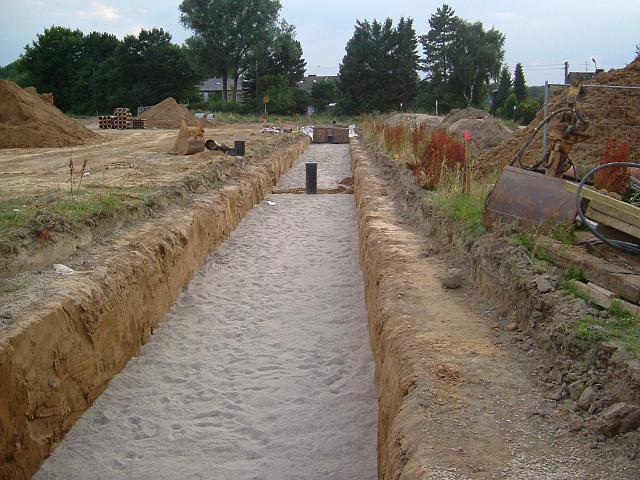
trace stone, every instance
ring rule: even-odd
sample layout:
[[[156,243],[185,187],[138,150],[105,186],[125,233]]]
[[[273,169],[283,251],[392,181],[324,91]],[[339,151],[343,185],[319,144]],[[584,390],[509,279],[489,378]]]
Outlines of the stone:
[[[543,294],[551,292],[555,289],[554,288],[551,282],[551,281],[546,278],[541,276],[542,277],[537,277],[535,280],[536,287],[539,293]]]
[[[625,433],[640,426],[640,407],[624,402],[619,402],[605,409],[599,417],[597,421],[597,428],[598,432],[606,437],[611,437],[621,433]]]
[[[458,268],[449,269],[442,280],[442,284],[445,288],[450,289],[456,289],[461,287],[464,279],[462,270]]]
[[[576,298],[572,303],[574,309],[576,310],[583,311],[587,311],[588,309],[588,305],[583,299],[579,298]]]
[[[512,332],[518,330],[518,324],[515,322],[513,322],[508,325],[507,326],[507,330]]]
[[[571,399],[574,400],[578,399],[581,395],[584,389],[584,384],[581,380],[577,380],[572,383],[568,385],[568,392]]]
[[[577,403],[580,408],[584,410],[588,410],[591,405],[596,398],[597,394],[596,388],[592,386],[589,386],[583,390],[578,398]]]

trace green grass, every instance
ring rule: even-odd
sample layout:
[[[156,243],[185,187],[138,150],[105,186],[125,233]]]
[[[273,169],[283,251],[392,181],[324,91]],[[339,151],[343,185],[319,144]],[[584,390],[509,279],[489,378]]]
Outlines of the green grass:
[[[558,241],[564,244],[568,245],[572,245],[576,243],[576,238],[575,229],[572,224],[559,224],[552,232],[552,237]]]
[[[127,208],[123,201],[129,196],[121,191],[111,189],[107,190],[92,188],[73,193],[67,192],[39,196],[18,198],[0,202],[0,254],[15,253],[21,243],[27,240],[36,238],[37,233],[49,225],[54,231],[71,230],[82,224],[90,224],[104,218],[114,217],[126,212]]]
[[[553,265],[555,264],[552,257],[545,251],[538,246],[538,240],[539,236],[529,231],[521,231],[510,236],[510,242],[513,244],[522,246],[526,248],[533,257]]]
[[[614,341],[621,344],[626,350],[640,357],[640,318],[637,317],[622,309],[619,302],[614,301],[608,311],[610,317],[607,319],[598,318],[591,316],[585,316],[581,318],[577,324],[577,331],[579,336],[592,343]]]
[[[434,208],[449,218],[458,226],[462,228],[464,234],[470,239],[476,238],[485,233],[485,228],[482,219],[484,208],[484,201],[486,194],[483,190],[474,191],[470,193],[452,192],[445,189],[441,189],[431,192]]]
[[[242,114],[231,112],[216,112],[216,120],[226,122],[249,123],[257,122],[262,123],[276,123],[280,122],[287,123],[296,123],[302,125],[313,125],[330,124],[334,121],[339,125],[348,125],[356,122],[355,117],[330,115],[329,113],[317,113],[310,117],[303,115],[294,116],[292,115],[285,115],[269,114],[266,118],[262,115],[250,114]]]

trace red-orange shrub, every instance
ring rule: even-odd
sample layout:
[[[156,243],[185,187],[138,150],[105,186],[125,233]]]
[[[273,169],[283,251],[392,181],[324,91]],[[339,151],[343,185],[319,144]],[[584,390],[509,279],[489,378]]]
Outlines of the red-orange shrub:
[[[601,170],[595,174],[593,179],[594,185],[597,189],[603,189],[623,195],[628,191],[629,173],[628,168],[624,167],[614,167]],[[616,139],[610,138],[607,143],[598,162],[598,165],[615,162],[624,162],[628,160],[630,152],[630,144],[628,140],[624,140],[618,148]]]

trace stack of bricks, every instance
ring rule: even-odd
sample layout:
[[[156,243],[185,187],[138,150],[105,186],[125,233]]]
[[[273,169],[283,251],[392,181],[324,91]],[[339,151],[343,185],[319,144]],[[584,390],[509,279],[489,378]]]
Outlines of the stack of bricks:
[[[114,114],[111,116],[99,116],[98,119],[100,129],[145,129],[145,120],[134,118],[127,107],[114,108]]]

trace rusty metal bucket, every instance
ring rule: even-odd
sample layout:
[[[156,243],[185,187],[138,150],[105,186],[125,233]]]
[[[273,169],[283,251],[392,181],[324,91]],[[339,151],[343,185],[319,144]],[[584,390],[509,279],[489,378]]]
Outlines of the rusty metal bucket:
[[[537,228],[554,228],[562,224],[574,224],[577,215],[575,195],[565,188],[566,180],[519,168],[508,166],[504,170],[487,199],[483,220],[487,229],[497,222],[508,223],[519,222],[522,226]]]

